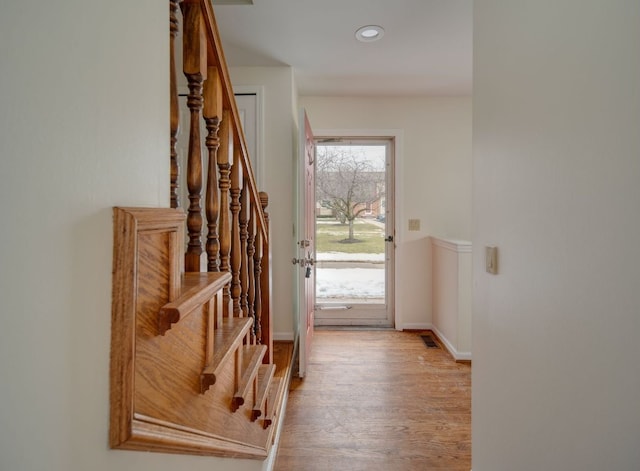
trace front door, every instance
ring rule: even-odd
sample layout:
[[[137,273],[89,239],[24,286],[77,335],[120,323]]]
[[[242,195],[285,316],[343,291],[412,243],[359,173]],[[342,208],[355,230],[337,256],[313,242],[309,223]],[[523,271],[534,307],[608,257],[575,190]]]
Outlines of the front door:
[[[299,376],[304,377],[308,367],[308,360],[313,340],[315,304],[315,272],[314,268],[315,248],[315,150],[314,137],[306,113],[302,109],[300,119],[299,154],[299,212],[298,219],[300,226],[298,245],[298,255],[294,260],[298,268],[298,275],[300,279],[299,306]]]

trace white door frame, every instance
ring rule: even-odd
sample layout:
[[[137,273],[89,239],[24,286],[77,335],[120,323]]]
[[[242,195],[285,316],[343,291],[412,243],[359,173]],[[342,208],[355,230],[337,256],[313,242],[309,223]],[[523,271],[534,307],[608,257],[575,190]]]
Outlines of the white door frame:
[[[381,139],[392,139],[394,151],[394,205],[393,209],[394,213],[394,226],[391,233],[395,234],[394,241],[396,248],[402,243],[404,236],[400,222],[404,220],[402,210],[404,206],[404,200],[403,187],[400,183],[402,179],[403,171],[403,130],[399,129],[314,129],[314,133],[316,137],[327,137]],[[394,269],[393,292],[394,292],[392,320],[396,330],[402,330],[401,320],[399,318],[402,300],[396,295],[398,284],[398,273],[400,273],[400,258],[396,249],[394,260]]]
[[[254,170],[257,185],[259,189],[264,189],[264,170],[265,166],[264,161],[264,151],[265,147],[264,138],[264,86],[252,85],[234,85],[233,90],[234,94],[256,94],[256,134],[255,138],[256,146],[256,154],[254,158],[257,163],[257,171]]]

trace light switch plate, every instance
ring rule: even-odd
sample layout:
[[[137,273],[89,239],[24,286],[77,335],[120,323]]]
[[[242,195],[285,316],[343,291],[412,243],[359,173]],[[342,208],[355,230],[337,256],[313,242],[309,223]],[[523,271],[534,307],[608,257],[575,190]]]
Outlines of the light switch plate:
[[[497,274],[498,272],[497,249],[497,247],[493,246],[486,246],[486,272],[492,274]]]
[[[409,219],[408,222],[408,230],[411,231],[419,231],[420,229],[420,219]]]

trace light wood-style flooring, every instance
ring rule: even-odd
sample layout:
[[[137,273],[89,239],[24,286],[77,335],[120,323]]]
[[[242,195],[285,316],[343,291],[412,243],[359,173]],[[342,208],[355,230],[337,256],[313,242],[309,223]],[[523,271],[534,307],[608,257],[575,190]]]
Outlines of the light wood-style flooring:
[[[445,349],[427,349],[418,333],[392,331],[324,331],[316,331],[308,374],[303,380],[293,379],[275,469],[277,471],[355,471],[360,470],[411,471],[416,470],[467,471],[471,470],[471,365],[454,362]]]

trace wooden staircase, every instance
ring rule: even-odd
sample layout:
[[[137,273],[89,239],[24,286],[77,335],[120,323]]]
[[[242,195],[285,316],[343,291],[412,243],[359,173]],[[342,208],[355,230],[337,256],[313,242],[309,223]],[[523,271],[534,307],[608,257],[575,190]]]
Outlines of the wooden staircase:
[[[286,374],[275,377],[276,365],[265,362],[268,346],[257,344],[253,333],[254,319],[250,317],[233,317],[232,305],[224,306],[224,289],[233,278],[229,272],[206,272],[182,273],[182,252],[185,214],[175,209],[114,208],[114,260],[111,371],[111,447],[119,448],[204,454],[264,459],[273,441],[273,423],[278,413],[288,378]]]
[[[264,459],[269,452],[289,380],[289,370],[274,365],[269,257],[270,251],[266,194],[257,190],[210,2],[203,0],[170,0],[171,83],[170,196],[172,208],[114,208],[114,242],[112,307],[110,444],[114,448]],[[186,213],[179,208],[179,161],[176,149],[178,115],[174,44],[182,23],[183,69],[189,85],[189,149],[186,158],[186,181],[189,203]],[[290,362],[291,347],[275,353]],[[206,125],[207,136],[200,136],[201,121]],[[177,20],[178,4],[183,12],[182,22]],[[203,228],[207,244],[202,243]]]

